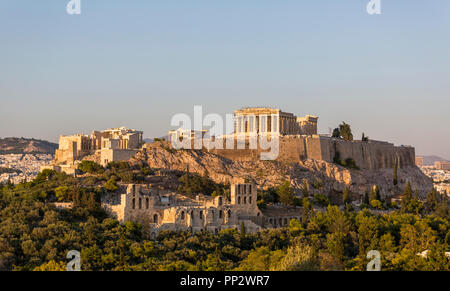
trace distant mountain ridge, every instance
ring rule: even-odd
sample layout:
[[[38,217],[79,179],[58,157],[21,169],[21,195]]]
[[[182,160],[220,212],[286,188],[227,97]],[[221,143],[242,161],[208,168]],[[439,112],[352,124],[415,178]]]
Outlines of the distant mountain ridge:
[[[40,140],[32,138],[25,138],[10,137],[6,138],[0,138],[0,154],[55,154],[55,150],[58,148],[58,144],[52,143],[44,140]]]
[[[434,165],[435,162],[440,161],[449,161],[445,159],[438,156],[432,155],[429,156],[422,156],[423,158],[423,165],[428,166]]]

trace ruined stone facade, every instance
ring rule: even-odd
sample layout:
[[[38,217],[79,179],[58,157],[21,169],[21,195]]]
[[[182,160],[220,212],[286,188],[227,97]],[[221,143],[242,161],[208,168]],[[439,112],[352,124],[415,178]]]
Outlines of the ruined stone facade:
[[[257,189],[255,184],[231,184],[231,199],[229,200],[222,196],[212,197],[198,194],[194,200],[183,195],[158,189],[153,189],[147,185],[129,184],[125,192],[114,198],[104,198],[102,204],[105,210],[121,222],[128,221],[134,221],[150,227],[150,233],[154,236],[163,230],[184,231],[198,232],[205,230],[215,233],[221,230],[231,228],[239,229],[243,222],[247,232],[256,232],[262,228],[263,220],[262,214],[257,206]]]
[[[130,159],[139,149],[143,142],[143,132],[125,128],[124,126],[119,128],[113,128],[102,131],[94,131],[89,135],[80,134],[69,136],[60,136],[59,141],[59,149],[56,150],[54,164],[55,166],[66,165],[71,165],[89,155],[95,155],[95,160],[103,166],[113,161],[121,161]]]
[[[317,134],[317,125],[318,117],[308,115],[304,117],[297,117],[291,113],[284,112],[279,109],[268,108],[264,107],[255,107],[253,108],[243,108],[234,112],[235,120],[235,134],[262,134],[271,135],[275,134],[280,135],[310,135]]]

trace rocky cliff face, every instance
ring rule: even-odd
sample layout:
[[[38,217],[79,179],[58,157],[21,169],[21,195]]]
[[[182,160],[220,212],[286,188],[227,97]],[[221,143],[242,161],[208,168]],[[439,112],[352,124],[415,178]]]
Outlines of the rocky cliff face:
[[[171,150],[168,144],[159,142],[146,145],[135,157],[130,160],[132,165],[146,165],[155,168],[184,171],[189,167],[190,172],[197,173],[201,175],[207,171],[212,180],[222,183],[228,182],[233,183],[242,182],[246,179],[252,180],[257,183],[259,187],[266,188],[277,186],[284,180],[288,180],[299,194],[302,190],[304,179],[308,182],[310,193],[320,193],[328,195],[340,193],[347,186],[355,199],[364,194],[367,188],[378,185],[382,196],[388,197],[402,192],[408,180],[411,181],[413,189],[417,189],[420,195],[424,196],[432,187],[432,181],[416,167],[402,168],[398,170],[398,176],[399,182],[397,186],[393,186],[393,169],[367,170],[358,170],[348,169],[329,162],[317,160],[308,160],[292,163],[273,161],[234,161],[205,151],[183,150]]]

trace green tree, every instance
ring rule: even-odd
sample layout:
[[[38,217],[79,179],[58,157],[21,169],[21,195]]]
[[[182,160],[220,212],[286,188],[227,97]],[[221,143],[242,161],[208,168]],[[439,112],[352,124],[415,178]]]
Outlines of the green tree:
[[[314,194],[314,201],[313,199],[314,204],[321,206],[326,206],[330,205],[330,203],[329,198],[322,194],[318,193],[316,194]]]
[[[341,122],[343,123],[339,125],[339,129],[341,137],[345,140],[348,141],[353,141],[353,135],[351,130],[351,126],[348,124],[344,122]]]
[[[396,185],[398,184],[398,165],[397,160],[394,166],[393,180],[393,184]]]
[[[378,229],[380,225],[379,221],[376,216],[367,211],[363,211],[358,213],[355,219],[357,228],[359,248],[359,254],[364,257],[370,249],[376,249],[378,238]]]
[[[410,181],[409,180],[404,190],[401,201],[401,208],[402,212],[407,212],[407,207],[412,198],[412,190]]]
[[[288,206],[294,206],[295,204],[295,196],[294,191],[289,182],[290,181],[285,181],[278,187],[277,192],[277,193],[280,198],[280,202]]]
[[[383,205],[382,202],[376,199],[375,200],[371,200],[370,203],[370,204],[373,208],[381,210],[383,209]]]
[[[350,203],[351,201],[350,195],[350,191],[349,191],[348,187],[345,187],[343,194],[343,203],[346,204]]]
[[[66,268],[66,263],[62,262],[57,262],[53,260],[50,261],[39,266],[34,268],[33,271],[66,271],[67,267]]]
[[[288,248],[287,253],[280,262],[279,265],[275,267],[275,271],[316,271],[320,270],[320,264],[315,251],[311,246],[302,243]]]
[[[433,187],[427,195],[425,205],[427,211],[430,212],[434,212],[437,208],[439,203],[438,199],[438,195],[436,189]]]
[[[244,222],[242,221],[240,225],[240,232],[241,236],[244,236],[244,238],[246,234],[246,230]]]
[[[344,258],[345,247],[344,242],[344,236],[342,233],[338,232],[336,233],[331,233],[326,235],[327,240],[326,241],[326,245],[329,252],[338,262],[342,262]]]
[[[279,263],[284,256],[284,253],[280,250],[275,251],[271,251],[267,246],[263,246],[258,248],[251,251],[250,252],[246,259],[244,259],[236,270],[239,271],[268,271],[273,269],[274,267],[279,266]]]
[[[82,172],[94,174],[103,172],[103,170],[104,168],[100,165],[96,163],[93,161],[84,160],[78,165],[78,169],[82,171]]]
[[[365,204],[369,205],[370,201],[369,195],[369,191],[370,190],[366,189],[364,197],[364,204]]]
[[[62,186],[55,188],[55,194],[58,201],[65,201],[69,200],[69,187],[67,186]]]
[[[341,138],[340,128],[339,130],[339,128],[335,128],[332,133],[332,137],[337,138]]]
[[[364,132],[363,134],[362,132],[362,139],[361,137],[362,142],[368,142],[369,141],[369,137],[365,136]]]
[[[105,184],[104,187],[109,191],[114,192],[118,190],[118,186],[114,178],[109,179]]]
[[[449,218],[448,200],[448,198],[444,195],[442,195],[441,201],[438,206],[435,212],[436,215],[443,218]]]
[[[308,198],[303,198],[302,203],[303,208],[302,212],[302,216],[301,221],[303,225],[307,225],[311,216],[313,213],[313,208]]]
[[[233,261],[225,261],[221,259],[220,252],[216,249],[215,253],[213,254],[208,254],[206,261],[204,263],[204,267],[205,271],[226,271],[231,269],[233,265]]]

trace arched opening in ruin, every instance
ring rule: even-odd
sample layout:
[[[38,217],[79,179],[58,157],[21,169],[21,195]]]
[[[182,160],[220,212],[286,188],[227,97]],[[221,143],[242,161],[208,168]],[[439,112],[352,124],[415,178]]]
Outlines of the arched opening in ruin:
[[[246,198],[248,197],[244,197],[243,202],[243,204],[246,204],[247,200]]]
[[[241,202],[241,198],[242,197],[238,196],[238,204],[242,203]]]
[[[146,209],[149,209],[149,198],[146,198]]]
[[[228,218],[231,218],[231,210],[228,210]]]
[[[134,211],[135,207],[135,198],[133,198],[132,201],[132,208]]]
[[[218,204],[220,207],[223,203],[223,201],[222,197],[219,197],[218,200]]]
[[[142,209],[142,198],[139,198],[139,209]]]
[[[221,209],[219,212],[219,218],[221,219],[223,216],[223,212]]]
[[[154,214],[153,219],[154,223],[158,223],[158,215],[156,214]]]
[[[249,197],[249,204],[253,203],[252,202],[252,197]]]
[[[184,220],[185,218],[185,213],[183,210],[181,213],[181,219]]]

